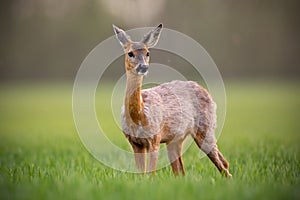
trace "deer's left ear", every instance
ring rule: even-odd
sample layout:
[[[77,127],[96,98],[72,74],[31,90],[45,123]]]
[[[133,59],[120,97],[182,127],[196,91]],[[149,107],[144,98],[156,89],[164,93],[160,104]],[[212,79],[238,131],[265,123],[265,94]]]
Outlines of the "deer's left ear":
[[[162,24],[159,24],[157,27],[146,34],[141,41],[142,42],[149,48],[150,48],[154,47],[157,43],[162,29]]]

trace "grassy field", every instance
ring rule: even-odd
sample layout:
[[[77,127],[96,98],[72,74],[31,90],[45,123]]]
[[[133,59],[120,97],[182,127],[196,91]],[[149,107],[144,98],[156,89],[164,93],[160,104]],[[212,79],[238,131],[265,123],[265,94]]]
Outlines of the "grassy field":
[[[17,84],[1,84],[0,92],[0,199],[145,199],[294,199],[300,199],[300,164],[299,160],[300,154],[299,144],[300,140],[300,89],[300,82],[234,82],[226,84],[227,94],[227,116],[224,128],[218,143],[219,147],[230,163],[230,170],[233,176],[231,180],[222,177],[207,157],[199,160],[198,155],[199,151],[194,143],[184,155],[186,173],[185,177],[174,178],[169,167],[159,170],[155,177],[120,172],[104,166],[90,155],[83,146],[77,134],[72,117],[72,84],[31,83]],[[118,143],[127,145],[127,141],[115,127],[114,122],[108,120],[104,125],[119,134]],[[98,110],[109,108],[99,106]]]

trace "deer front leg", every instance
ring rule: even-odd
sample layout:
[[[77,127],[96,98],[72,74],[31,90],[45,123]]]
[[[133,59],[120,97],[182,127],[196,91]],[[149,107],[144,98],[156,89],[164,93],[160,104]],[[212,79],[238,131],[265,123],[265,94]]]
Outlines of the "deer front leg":
[[[146,169],[146,147],[143,146],[139,144],[132,142],[134,141],[129,140],[130,143],[133,149],[134,153],[135,160],[138,172],[141,173],[145,173]]]
[[[148,165],[147,172],[153,172],[151,173],[155,175],[157,162],[158,158],[159,149],[160,147],[160,143],[161,137],[159,135],[155,135],[149,142],[148,151]]]

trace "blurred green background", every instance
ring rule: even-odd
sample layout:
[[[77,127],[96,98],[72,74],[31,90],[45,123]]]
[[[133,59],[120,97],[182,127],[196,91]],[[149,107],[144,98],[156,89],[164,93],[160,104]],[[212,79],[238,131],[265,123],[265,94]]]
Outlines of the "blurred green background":
[[[268,0],[264,1],[252,0],[202,0],[196,1],[160,0],[11,0],[0,3],[0,131],[0,199],[202,199],[299,199],[300,175],[300,133],[300,80],[299,52],[300,32],[299,0]],[[112,24],[116,24],[125,30],[138,27],[155,26],[162,22],[165,27],[179,31],[195,39],[206,49],[217,65],[224,79],[227,98],[227,115],[222,134],[218,141],[219,148],[230,163],[230,170],[233,175],[233,180],[223,179],[208,158],[199,159],[199,150],[194,143],[183,156],[187,177],[174,178],[169,167],[159,170],[155,177],[125,173],[108,168],[93,158],[83,146],[77,134],[72,115],[72,88],[76,73],[82,61],[93,48],[106,38],[113,35]],[[101,90],[97,89],[96,100],[96,110],[109,139],[126,150],[131,148],[113,118],[109,101],[113,87],[112,82],[117,80],[125,73],[123,57],[114,62],[106,71]],[[193,68],[184,60],[164,52],[152,50],[152,61],[166,62],[190,79],[201,82],[201,77],[195,77]],[[104,104],[100,101],[104,99],[109,99]]]
[[[64,79],[73,80],[82,61],[89,52],[99,43],[108,37],[113,35],[112,24],[116,24],[124,29],[153,26],[163,22],[165,27],[179,31],[188,35],[200,43],[209,53],[216,63],[224,77],[235,78],[262,77],[299,78],[300,70],[299,63],[300,21],[298,9],[300,4],[297,0],[277,0],[261,1],[257,0],[201,1],[159,0],[154,1],[138,0],[62,0],[12,0],[1,2],[0,13],[1,17],[0,48],[0,80],[24,80]],[[123,70],[122,66],[114,70]]]

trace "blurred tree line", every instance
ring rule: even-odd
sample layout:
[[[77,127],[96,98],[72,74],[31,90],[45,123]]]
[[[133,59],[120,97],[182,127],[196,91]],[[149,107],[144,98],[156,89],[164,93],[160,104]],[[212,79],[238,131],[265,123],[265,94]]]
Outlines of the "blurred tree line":
[[[39,79],[73,79],[81,63],[87,54],[100,42],[113,34],[111,25],[115,24],[125,29],[148,26],[154,26],[161,22],[168,28],[176,30],[186,34],[199,42],[209,53],[216,63],[223,75],[227,77],[273,77],[298,78],[300,74],[299,57],[300,50],[299,41],[300,29],[299,4],[297,0],[202,0],[187,1],[177,0],[158,0],[152,1],[144,0],[11,0],[1,2],[0,13],[1,17],[0,58],[0,80]],[[116,71],[123,71],[123,66],[119,67]],[[114,70],[110,70],[112,76]]]

